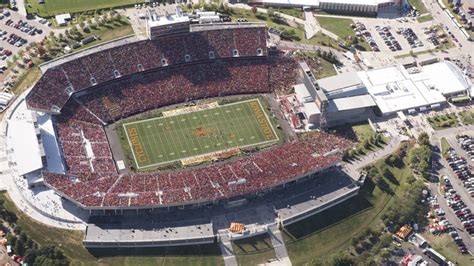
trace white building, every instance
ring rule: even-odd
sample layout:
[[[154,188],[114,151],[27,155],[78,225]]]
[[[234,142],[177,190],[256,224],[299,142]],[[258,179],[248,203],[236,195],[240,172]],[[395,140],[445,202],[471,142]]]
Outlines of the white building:
[[[405,67],[401,65],[365,71],[344,73],[318,80],[313,76],[306,63],[300,61],[300,73],[303,79],[303,84],[294,85],[297,100],[305,105],[302,111],[308,122],[317,127],[331,127],[343,124],[363,121],[376,115],[388,115],[397,113],[402,117],[404,111],[411,113],[437,108],[445,104],[449,98],[472,95],[472,84],[453,63],[446,61],[420,66]]]
[[[395,113],[399,111],[408,111],[411,113],[415,111],[423,111],[428,109],[437,107],[445,103],[451,97],[461,95],[468,95],[472,88],[472,84],[466,79],[458,68],[448,61],[426,65],[421,67],[406,68],[402,66],[394,66],[373,70],[359,72],[357,73],[380,110],[383,115]]]
[[[286,7],[304,7],[320,9],[328,12],[341,13],[346,13],[369,14],[376,15],[379,11],[381,9],[385,7],[396,5],[400,6],[401,0],[250,0],[248,4],[256,4],[265,6]]]
[[[189,32],[190,28],[190,18],[182,12],[182,11],[178,6],[175,14],[171,15],[159,16],[155,11],[151,9],[147,11],[146,26],[146,34],[149,39],[155,39],[163,35],[179,33]]]

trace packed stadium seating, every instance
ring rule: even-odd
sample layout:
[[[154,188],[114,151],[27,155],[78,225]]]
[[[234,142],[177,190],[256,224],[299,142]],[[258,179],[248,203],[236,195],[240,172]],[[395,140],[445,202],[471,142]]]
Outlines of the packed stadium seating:
[[[85,107],[104,121],[109,123],[134,114],[153,109],[190,100],[227,95],[261,93],[270,92],[271,85],[268,81],[268,60],[239,60],[237,61],[208,63],[187,65],[176,68],[171,68],[140,75],[135,75],[112,84],[108,84],[88,94],[77,98]]]
[[[326,154],[336,149],[342,150],[348,147],[351,142],[335,135],[321,132],[314,132],[307,134],[298,140],[230,161],[225,164],[218,163],[191,170],[181,170],[173,172],[159,172],[129,175],[123,175],[100,173],[91,173],[87,175],[77,174],[79,181],[74,181],[73,175],[63,175],[45,172],[44,177],[46,182],[68,197],[90,207],[106,207],[111,206],[120,207],[185,204],[187,202],[204,202],[222,199],[240,195],[253,194],[271,187],[277,186],[334,164],[340,159],[340,154]]]
[[[64,159],[69,173],[74,174],[95,173],[106,174],[117,173],[107,139],[103,127],[98,124],[94,124],[82,121],[72,119],[64,122],[57,122],[56,126],[58,134],[58,140],[62,149]],[[92,152],[91,154],[87,152],[86,145],[90,145]]]
[[[197,99],[242,94],[268,93],[287,89],[297,81],[297,63],[293,58],[282,56],[267,56],[265,27],[248,27],[198,31],[172,36],[166,36],[153,41],[140,41],[104,50],[71,60],[47,70],[27,97],[28,107],[50,112],[53,105],[62,111],[53,118],[67,173],[63,174],[43,172],[44,182],[61,194],[86,207],[106,207],[110,208],[182,205],[192,202],[208,202],[242,195],[255,194],[272,187],[277,186],[331,166],[340,160],[341,153],[332,151],[347,148],[351,141],[337,135],[320,132],[309,133],[289,142],[226,161],[173,171],[158,171],[145,173],[125,174],[117,172],[104,128],[106,124],[149,110]],[[217,60],[211,60],[210,51]]]
[[[49,112],[58,110],[52,110],[52,106],[63,107],[70,95],[65,88],[69,87],[76,92],[84,90],[96,85],[145,70],[152,70],[160,67],[186,63],[202,62],[209,59],[209,52],[213,52],[216,58],[228,58],[233,57],[233,51],[237,49],[239,57],[253,57],[266,54],[266,32],[264,27],[250,27],[248,28],[234,28],[191,32],[169,37],[165,36],[156,40],[148,40],[130,43],[83,56],[51,68],[46,71],[27,98],[28,105],[32,108]],[[186,55],[190,56],[188,61],[184,60]],[[256,52],[261,50],[261,54]],[[166,64],[161,61],[165,60]]]

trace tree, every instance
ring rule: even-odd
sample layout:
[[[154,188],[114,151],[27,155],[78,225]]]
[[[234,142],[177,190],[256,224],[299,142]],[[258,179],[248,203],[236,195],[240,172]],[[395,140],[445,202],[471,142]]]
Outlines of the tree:
[[[418,143],[421,145],[425,145],[429,146],[431,145],[430,142],[429,136],[426,132],[422,132],[422,134],[421,132],[418,138]]]
[[[389,251],[386,249],[382,249],[382,252],[381,250],[380,255],[383,260],[384,261],[388,261],[386,260],[390,259],[391,255]]]
[[[253,14],[256,14],[257,12],[257,7],[256,6],[252,6],[251,10]]]
[[[354,261],[345,255],[341,253],[339,253],[333,258],[332,265],[337,266],[345,266],[354,265]]]
[[[355,36],[352,40],[352,45],[356,46],[357,45],[359,44],[359,39],[356,37]]]
[[[267,9],[267,13],[270,18],[273,18],[275,15],[275,10],[271,7]]]

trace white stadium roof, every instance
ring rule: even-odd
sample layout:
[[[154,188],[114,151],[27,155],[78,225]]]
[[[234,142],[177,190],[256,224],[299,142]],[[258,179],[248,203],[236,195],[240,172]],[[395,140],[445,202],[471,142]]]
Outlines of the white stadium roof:
[[[20,176],[27,174],[40,169],[43,167],[41,157],[43,153],[38,142],[35,125],[36,119],[35,115],[31,111],[27,109],[25,100],[19,104],[15,113],[8,121],[8,140],[9,148],[13,149],[12,156],[13,161],[16,163],[16,170]]]

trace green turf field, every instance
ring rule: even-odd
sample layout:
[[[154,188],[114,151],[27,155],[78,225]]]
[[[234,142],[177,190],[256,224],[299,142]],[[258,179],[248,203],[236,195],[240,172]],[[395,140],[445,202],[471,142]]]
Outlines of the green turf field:
[[[243,148],[276,142],[279,138],[259,99],[251,99],[204,110],[168,117],[160,117],[126,123],[123,126],[135,163],[138,169],[153,167],[175,162],[182,159],[215,152],[237,147]]]
[[[39,4],[37,0],[27,0],[28,3],[27,10],[28,13],[36,13],[43,17],[55,16],[54,15],[65,13],[74,13],[86,11],[91,10],[102,9],[135,4],[144,2],[144,0],[46,0],[44,4]]]

